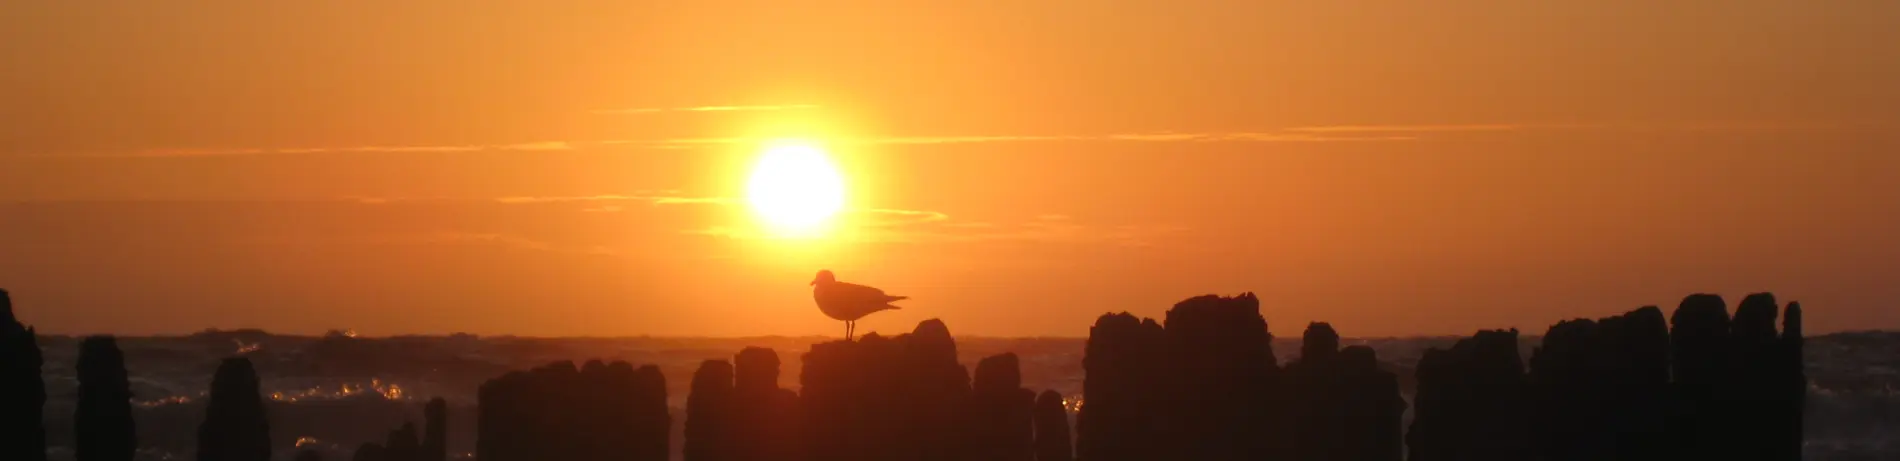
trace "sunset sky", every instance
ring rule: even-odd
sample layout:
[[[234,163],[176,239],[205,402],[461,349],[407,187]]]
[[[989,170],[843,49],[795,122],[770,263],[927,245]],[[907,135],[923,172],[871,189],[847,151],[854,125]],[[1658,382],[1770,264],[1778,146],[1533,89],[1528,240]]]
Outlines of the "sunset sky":
[[[1293,337],[1310,321],[1329,320],[1347,336],[1451,334],[1511,326],[1540,334],[1553,321],[1675,303],[1688,293],[1771,291],[1807,306],[1812,331],[1900,327],[1900,33],[1900,2],[1888,1],[1079,1],[415,1],[7,2],[0,6],[0,280],[24,320],[48,332],[146,334],[247,327],[299,334],[349,328],[368,335],[459,332],[534,335],[840,335],[843,325],[816,312],[807,283],[818,269],[914,298],[860,322],[859,331],[895,332],[936,316],[961,335],[1080,335],[1104,311],[1156,316],[1193,294],[1256,292],[1275,334]],[[767,140],[799,139],[825,149],[845,180],[845,208],[821,237],[780,239],[745,202],[747,180]]]

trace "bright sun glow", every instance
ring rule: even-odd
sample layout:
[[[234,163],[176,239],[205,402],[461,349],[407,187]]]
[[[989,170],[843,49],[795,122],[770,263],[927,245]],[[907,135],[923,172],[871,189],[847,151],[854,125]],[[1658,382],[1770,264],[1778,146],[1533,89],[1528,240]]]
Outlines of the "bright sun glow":
[[[748,185],[747,198],[752,209],[776,233],[782,236],[813,236],[844,206],[844,189],[843,178],[823,150],[808,143],[788,143],[768,144],[752,172]]]

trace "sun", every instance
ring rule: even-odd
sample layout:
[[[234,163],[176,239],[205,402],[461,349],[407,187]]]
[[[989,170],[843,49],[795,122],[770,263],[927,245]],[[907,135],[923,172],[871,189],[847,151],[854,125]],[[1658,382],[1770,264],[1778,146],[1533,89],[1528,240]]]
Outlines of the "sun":
[[[747,199],[750,206],[760,219],[777,235],[789,237],[806,237],[818,234],[825,226],[844,206],[845,194],[843,178],[824,150],[810,143],[786,141],[766,144],[748,182]]]

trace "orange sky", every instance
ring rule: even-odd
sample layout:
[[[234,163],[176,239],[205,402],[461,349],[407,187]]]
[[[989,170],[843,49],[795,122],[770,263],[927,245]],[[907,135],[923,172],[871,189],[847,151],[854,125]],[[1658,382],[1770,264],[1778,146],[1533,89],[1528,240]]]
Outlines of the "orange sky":
[[[9,2],[0,6],[0,279],[27,321],[51,332],[181,333],[216,326],[303,332],[660,335],[838,334],[839,325],[815,312],[806,283],[817,268],[913,297],[905,310],[866,318],[861,331],[905,330],[922,318],[943,317],[958,334],[1082,336],[1095,316],[1110,310],[1158,316],[1176,300],[1203,293],[1259,292],[1276,334],[1293,336],[1310,320],[1330,320],[1347,336],[1447,334],[1514,326],[1537,332],[1556,320],[1675,302],[1690,292],[1772,291],[1810,306],[1811,329],[1900,328],[1900,27],[1900,3],[1887,1],[1525,2],[1308,2],[1034,1],[615,1],[422,2]],[[790,135],[826,143],[850,183],[842,231],[821,243],[754,239],[752,214],[737,203],[759,140]]]

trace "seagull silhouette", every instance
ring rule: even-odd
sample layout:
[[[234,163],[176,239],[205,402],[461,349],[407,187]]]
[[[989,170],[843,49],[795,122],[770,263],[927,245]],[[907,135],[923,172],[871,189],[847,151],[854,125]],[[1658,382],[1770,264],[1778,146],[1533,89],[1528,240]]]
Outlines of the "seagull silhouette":
[[[902,308],[888,303],[909,298],[908,297],[888,295],[881,289],[837,281],[835,276],[830,270],[820,270],[810,284],[814,287],[813,297],[821,312],[829,317],[846,323],[846,340],[852,340],[856,320],[878,311]]]

